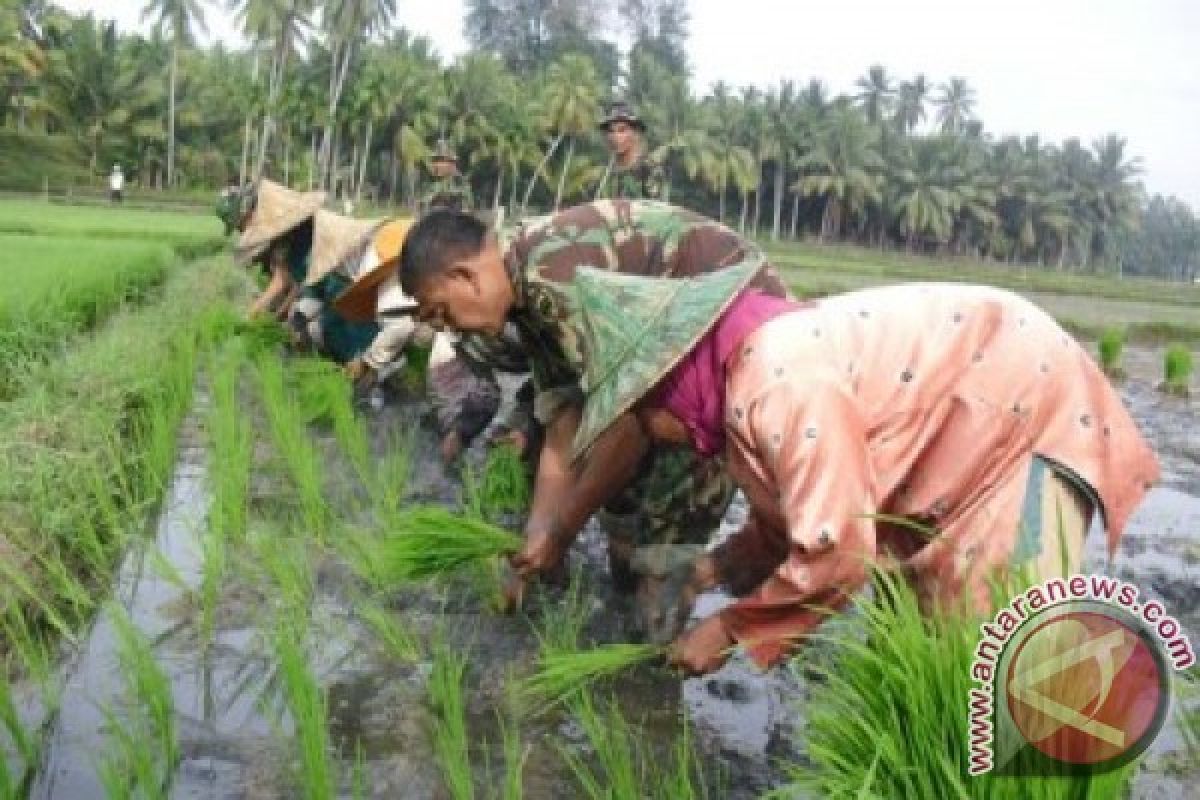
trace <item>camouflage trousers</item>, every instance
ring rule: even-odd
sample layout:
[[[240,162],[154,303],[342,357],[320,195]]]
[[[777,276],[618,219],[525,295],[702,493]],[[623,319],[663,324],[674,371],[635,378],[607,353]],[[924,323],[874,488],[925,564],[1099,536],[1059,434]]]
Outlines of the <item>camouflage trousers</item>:
[[[691,448],[680,446],[657,446],[643,459],[633,481],[596,516],[608,534],[628,541],[635,547],[669,544],[706,544],[719,526],[734,495],[735,486],[720,461],[701,457]]]

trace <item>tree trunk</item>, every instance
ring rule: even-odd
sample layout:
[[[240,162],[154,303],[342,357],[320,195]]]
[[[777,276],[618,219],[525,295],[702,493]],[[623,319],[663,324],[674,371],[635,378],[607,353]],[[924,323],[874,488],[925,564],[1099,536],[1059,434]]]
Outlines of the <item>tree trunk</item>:
[[[510,182],[509,195],[509,200],[507,214],[510,216],[514,214],[517,208],[517,197],[520,179],[520,171],[519,166],[514,172]]]
[[[784,178],[786,170],[786,164],[782,155],[776,165],[774,189],[774,208],[772,234],[772,240],[777,241],[780,233],[783,198]]]
[[[497,211],[500,206],[504,183],[504,168],[502,163],[498,165],[496,181],[493,196],[493,201],[492,205],[493,211]]]
[[[327,115],[323,125],[319,154],[318,169],[323,186],[326,180],[327,165],[332,143],[332,132],[335,122],[336,100],[336,79],[338,71],[340,48],[340,40],[334,39],[331,46],[331,55],[328,95]]]
[[[725,218],[726,202],[727,184],[727,174],[723,173],[721,179],[719,191],[719,213],[718,218],[721,223],[724,224]]]
[[[359,158],[359,146],[357,140],[353,144],[348,173],[348,182],[345,189],[344,195],[349,196],[353,190],[355,177]]]
[[[792,214],[790,235],[793,240],[797,239],[798,222],[799,214],[799,198],[800,196],[798,192],[794,192],[793,195]]]
[[[287,55],[286,40],[281,36],[274,56],[270,79],[267,106],[264,113],[262,136],[259,145],[258,159],[255,171],[255,180],[261,178],[265,167],[267,151],[274,123],[273,116],[273,109],[278,97],[279,90],[286,65]]]
[[[539,175],[544,173],[545,166],[557,150],[561,143],[564,135],[560,135],[556,137],[531,176],[521,207],[522,217],[526,211]]]
[[[290,187],[290,157],[291,153],[290,146],[290,138],[285,130],[281,136],[281,142],[283,150],[284,172],[284,184]]]
[[[316,167],[318,148],[317,136],[314,131],[310,138],[309,160],[307,188],[311,192],[314,188],[316,177]]]
[[[741,203],[739,225],[739,231],[744,235],[746,231],[747,214],[749,199],[749,192],[744,191],[740,193],[741,195]]]
[[[358,183],[356,189],[355,200],[356,204],[361,201],[361,194],[366,175],[369,158],[370,148],[372,136],[373,119],[369,116],[364,137],[363,156],[361,162]]]
[[[556,212],[560,209],[566,178],[569,171],[573,156],[575,140],[572,136],[569,141],[561,174],[558,182],[555,199],[554,208]]]
[[[756,190],[755,204],[751,223],[752,227],[752,235],[757,235],[759,230],[760,211],[762,203],[763,193],[763,162],[759,161],[759,181]]]
[[[172,47],[169,82],[168,136],[167,169],[167,187],[174,187],[175,169],[175,129],[177,64],[180,32],[176,31]]]
[[[396,188],[398,177],[398,164],[399,160],[394,149],[391,152],[390,176],[388,202],[389,207],[395,206],[396,192]]]

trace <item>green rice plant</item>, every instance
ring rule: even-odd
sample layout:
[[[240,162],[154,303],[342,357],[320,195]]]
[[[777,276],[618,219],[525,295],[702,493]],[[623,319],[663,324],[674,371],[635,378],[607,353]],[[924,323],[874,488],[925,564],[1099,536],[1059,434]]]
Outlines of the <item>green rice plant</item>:
[[[7,676],[0,672],[0,723],[24,769],[21,775],[13,775],[10,770],[9,757],[9,746],[0,739],[0,798],[16,798],[21,785],[25,782],[25,774],[36,768],[40,757],[40,743],[36,735],[27,731],[21,720],[13,701]]]
[[[389,531],[370,546],[373,553],[367,577],[383,585],[442,576],[488,559],[516,552],[523,542],[519,536],[481,520],[457,515],[440,506],[420,505],[402,510],[392,522]]]
[[[323,464],[308,433],[301,407],[289,394],[285,385],[283,367],[278,358],[262,356],[256,362],[261,394],[276,451],[283,462],[291,482],[297,493],[301,519],[307,531],[321,538],[326,533],[329,516],[322,494]]]
[[[1116,378],[1123,377],[1122,357],[1125,343],[1125,330],[1117,328],[1109,328],[1104,330],[1099,339],[1098,348],[1101,365],[1105,373],[1111,377]]]
[[[705,770],[693,741],[691,727],[685,715],[682,724],[682,730],[673,745],[670,759],[663,768],[651,770],[653,778],[653,795],[661,800],[707,800],[710,796],[705,779]]]
[[[590,800],[630,800],[647,797],[644,765],[639,757],[635,734],[613,700],[598,709],[590,692],[583,692],[574,697],[570,705],[572,715],[582,728],[595,754],[596,767],[591,767],[580,754],[562,746],[558,748],[561,756],[576,779],[584,797]]]
[[[434,721],[431,733],[435,755],[441,768],[444,784],[452,800],[472,800],[474,793],[463,684],[466,667],[466,654],[455,652],[440,635],[434,644],[432,669],[428,681],[428,697]]]
[[[1086,797],[1096,800],[1123,797],[1128,780],[1137,767],[1136,762],[1100,776],[1040,775],[1035,779],[989,774],[969,778],[970,741],[966,717],[970,689],[974,687],[970,669],[979,637],[978,620],[949,613],[932,619],[923,614],[915,591],[900,578],[880,573],[876,578],[877,593],[887,601],[858,600],[855,618],[838,620],[835,629],[818,637],[834,648],[825,662],[807,661],[806,673],[820,682],[820,689],[806,700],[808,763],[789,769],[794,784],[772,796],[789,798],[798,792],[831,797],[977,797],[997,800],[1073,798]]]
[[[394,526],[401,511],[411,470],[412,438],[407,432],[394,433],[385,446],[383,455],[378,460],[374,468],[369,471],[366,482],[373,508],[381,524],[387,526]]]
[[[462,476],[465,510],[471,516],[482,519],[496,520],[503,514],[522,514],[528,507],[531,492],[527,471],[518,451],[510,445],[502,445],[490,449],[481,473],[469,462],[463,461]]]
[[[565,591],[557,603],[548,603],[541,608],[541,619],[535,631],[542,654],[560,654],[577,652],[581,648],[583,632],[590,616],[589,595],[585,590],[583,573],[581,569],[576,569]]]
[[[101,778],[110,797],[168,797],[180,754],[174,723],[174,707],[170,682],[158,664],[152,649],[120,606],[111,605],[108,614],[117,643],[117,650],[126,699],[122,714],[107,708],[105,713],[110,731],[112,748],[100,765]]]
[[[414,663],[422,657],[422,650],[420,642],[411,630],[398,619],[396,614],[369,600],[363,600],[354,605],[355,611],[390,656],[402,662]]]
[[[1193,369],[1192,353],[1186,346],[1179,344],[1172,344],[1167,349],[1164,356],[1164,381],[1161,388],[1167,393],[1187,397]]]
[[[597,681],[612,677],[636,666],[664,656],[665,648],[653,644],[615,643],[577,651],[544,651],[539,654],[535,672],[524,680],[519,689],[523,704],[534,713],[540,713],[573,698],[579,697],[586,688]]]
[[[500,796],[504,800],[522,800],[524,792],[523,787],[523,778],[525,765],[529,752],[522,742],[518,725],[515,719],[500,715],[499,720],[505,768]]]
[[[310,800],[327,800],[336,796],[329,755],[330,749],[327,724],[327,701],[308,666],[305,651],[305,631],[294,615],[285,615],[275,626],[274,646],[287,708],[291,717],[300,758],[302,795]]]

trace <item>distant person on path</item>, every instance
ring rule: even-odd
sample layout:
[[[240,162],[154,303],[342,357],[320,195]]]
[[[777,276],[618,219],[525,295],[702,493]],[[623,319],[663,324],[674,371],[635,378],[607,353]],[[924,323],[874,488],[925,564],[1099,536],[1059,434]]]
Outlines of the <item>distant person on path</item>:
[[[459,171],[457,156],[445,139],[439,139],[430,162],[430,172],[435,180],[422,199],[420,209],[423,214],[438,209],[445,209],[457,211],[472,211],[474,206],[474,200],[469,184]]]
[[[110,202],[120,204],[123,200],[123,189],[125,180],[122,169],[119,164],[114,164],[110,173],[108,180]]]
[[[695,563],[685,598],[720,585],[740,599],[676,638],[669,659],[693,674],[716,670],[737,643],[762,667],[777,663],[795,650],[830,612],[843,606],[866,582],[872,564],[898,571],[913,583],[926,609],[951,608],[963,598],[981,611],[991,610],[993,579],[1009,576],[1039,581],[1077,572],[1092,514],[1099,511],[1113,554],[1127,520],[1159,475],[1157,459],[1118,396],[1088,353],[1039,308],[1011,292],[985,287],[935,284],[888,286],[798,304],[746,289],[753,264],[684,282],[656,280],[582,268],[558,290],[570,301],[567,322],[578,337],[588,395],[572,452],[577,459],[597,447],[605,431],[632,413],[655,447],[688,447],[701,459],[721,459],[749,502],[750,514],[741,530]],[[691,601],[675,604],[681,626]]]
[[[652,161],[646,151],[645,135],[646,125],[627,103],[618,100],[611,103],[599,124],[599,128],[604,134],[610,153],[610,160],[595,194],[595,198],[662,199],[664,190],[665,178],[662,166]]]

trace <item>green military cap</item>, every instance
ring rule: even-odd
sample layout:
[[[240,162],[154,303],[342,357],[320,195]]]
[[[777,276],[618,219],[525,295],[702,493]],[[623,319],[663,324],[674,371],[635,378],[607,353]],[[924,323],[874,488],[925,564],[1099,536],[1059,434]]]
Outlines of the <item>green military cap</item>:
[[[615,100],[610,103],[598,126],[600,130],[606,130],[613,122],[622,121],[644,133],[647,127],[644,122],[628,103],[622,100]]]
[[[256,193],[252,184],[246,184],[241,186],[231,186],[221,190],[215,205],[215,213],[225,226],[226,237],[235,230],[243,217],[254,208]]]

